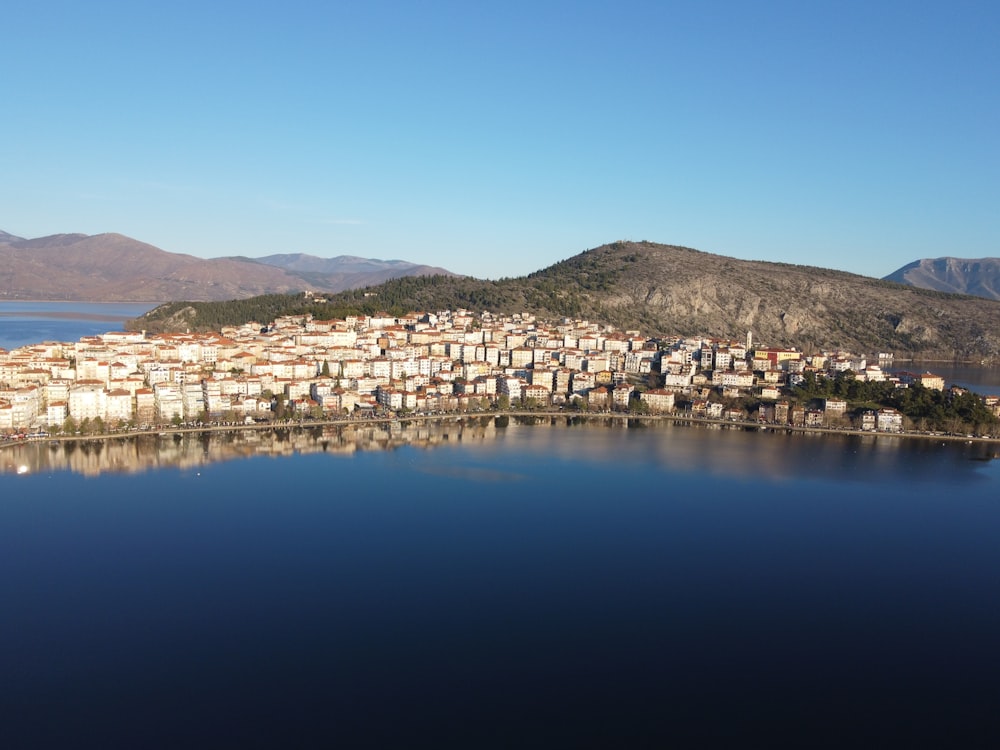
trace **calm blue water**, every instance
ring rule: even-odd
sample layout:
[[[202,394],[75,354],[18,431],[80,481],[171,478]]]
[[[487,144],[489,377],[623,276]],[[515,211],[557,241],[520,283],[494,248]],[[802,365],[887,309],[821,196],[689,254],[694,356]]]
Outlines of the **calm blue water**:
[[[83,337],[123,329],[124,321],[138,316],[151,309],[156,304],[58,302],[36,301],[0,301],[0,348],[9,349],[46,341],[76,341]]]
[[[31,746],[160,746],[543,747],[735,746],[794,737],[801,746],[891,746],[914,740],[951,747],[989,746],[1000,725],[995,709],[1000,692],[1000,467],[983,446],[885,438],[765,434],[672,425],[631,429],[599,423],[570,426],[512,424],[487,440],[451,440],[437,447],[254,458],[92,478],[65,471],[0,475],[0,629],[4,734]]]
[[[928,370],[945,378],[946,386],[957,385],[983,395],[1000,395],[1000,367],[974,367],[934,363],[921,367],[914,368],[920,371]]]

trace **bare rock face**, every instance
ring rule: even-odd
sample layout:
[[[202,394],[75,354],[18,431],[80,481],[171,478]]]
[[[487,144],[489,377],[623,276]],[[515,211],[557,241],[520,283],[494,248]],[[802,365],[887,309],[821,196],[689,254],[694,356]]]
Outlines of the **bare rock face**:
[[[583,313],[596,316],[600,310],[614,324],[671,334],[739,337],[752,330],[756,339],[798,346],[933,354],[950,357],[995,358],[1000,352],[1000,302],[939,293],[842,272],[815,267],[739,260],[678,247],[645,242],[621,242],[599,247],[532,275],[529,280],[557,277],[564,288],[571,277],[582,278]],[[603,288],[591,291],[586,288],[594,278],[602,279]]]

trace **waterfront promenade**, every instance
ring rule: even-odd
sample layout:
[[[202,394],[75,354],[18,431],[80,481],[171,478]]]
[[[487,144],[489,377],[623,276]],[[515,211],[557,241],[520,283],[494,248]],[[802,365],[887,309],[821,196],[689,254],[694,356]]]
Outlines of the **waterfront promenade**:
[[[15,437],[7,436],[0,440],[0,449],[32,442],[82,442],[129,438],[140,436],[233,431],[261,431],[383,424],[418,421],[453,421],[472,419],[510,417],[523,419],[552,418],[602,420],[670,422],[695,426],[710,426],[752,431],[867,436],[880,438],[929,440],[943,442],[979,443],[1000,445],[1000,436],[911,431],[888,432],[835,427],[764,423],[750,420],[735,420],[698,417],[687,414],[636,414],[624,412],[588,412],[560,409],[518,410],[503,410],[496,409],[474,412],[423,414],[388,414],[320,419],[302,419],[276,420],[248,423],[200,423],[156,426],[145,429],[108,430],[102,433],[76,434],[71,435],[46,433]],[[1000,450],[995,454],[1000,457]]]

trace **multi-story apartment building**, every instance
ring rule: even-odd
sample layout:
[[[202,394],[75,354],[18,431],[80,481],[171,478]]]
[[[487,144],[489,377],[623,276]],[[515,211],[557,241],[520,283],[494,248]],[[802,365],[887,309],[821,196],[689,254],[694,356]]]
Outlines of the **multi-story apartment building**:
[[[69,389],[68,398],[68,409],[71,416],[78,421],[100,419],[105,420],[107,415],[106,408],[106,392],[102,383],[91,381],[78,383]]]
[[[675,393],[664,389],[653,389],[643,392],[640,396],[641,401],[645,404],[651,413],[668,413],[673,412],[675,405]]]

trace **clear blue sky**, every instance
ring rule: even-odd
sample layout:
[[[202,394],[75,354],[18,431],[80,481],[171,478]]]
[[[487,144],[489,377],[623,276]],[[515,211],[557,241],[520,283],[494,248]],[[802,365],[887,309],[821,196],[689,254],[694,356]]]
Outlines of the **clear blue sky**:
[[[4,8],[0,72],[0,229],[29,238],[63,232],[119,232],[172,251],[209,257],[287,252],[407,259],[481,277],[517,276],[616,239],[648,239],[736,257],[818,265],[880,277],[922,256],[998,257],[1000,247],[1000,2],[503,2],[129,2],[37,0]]]

